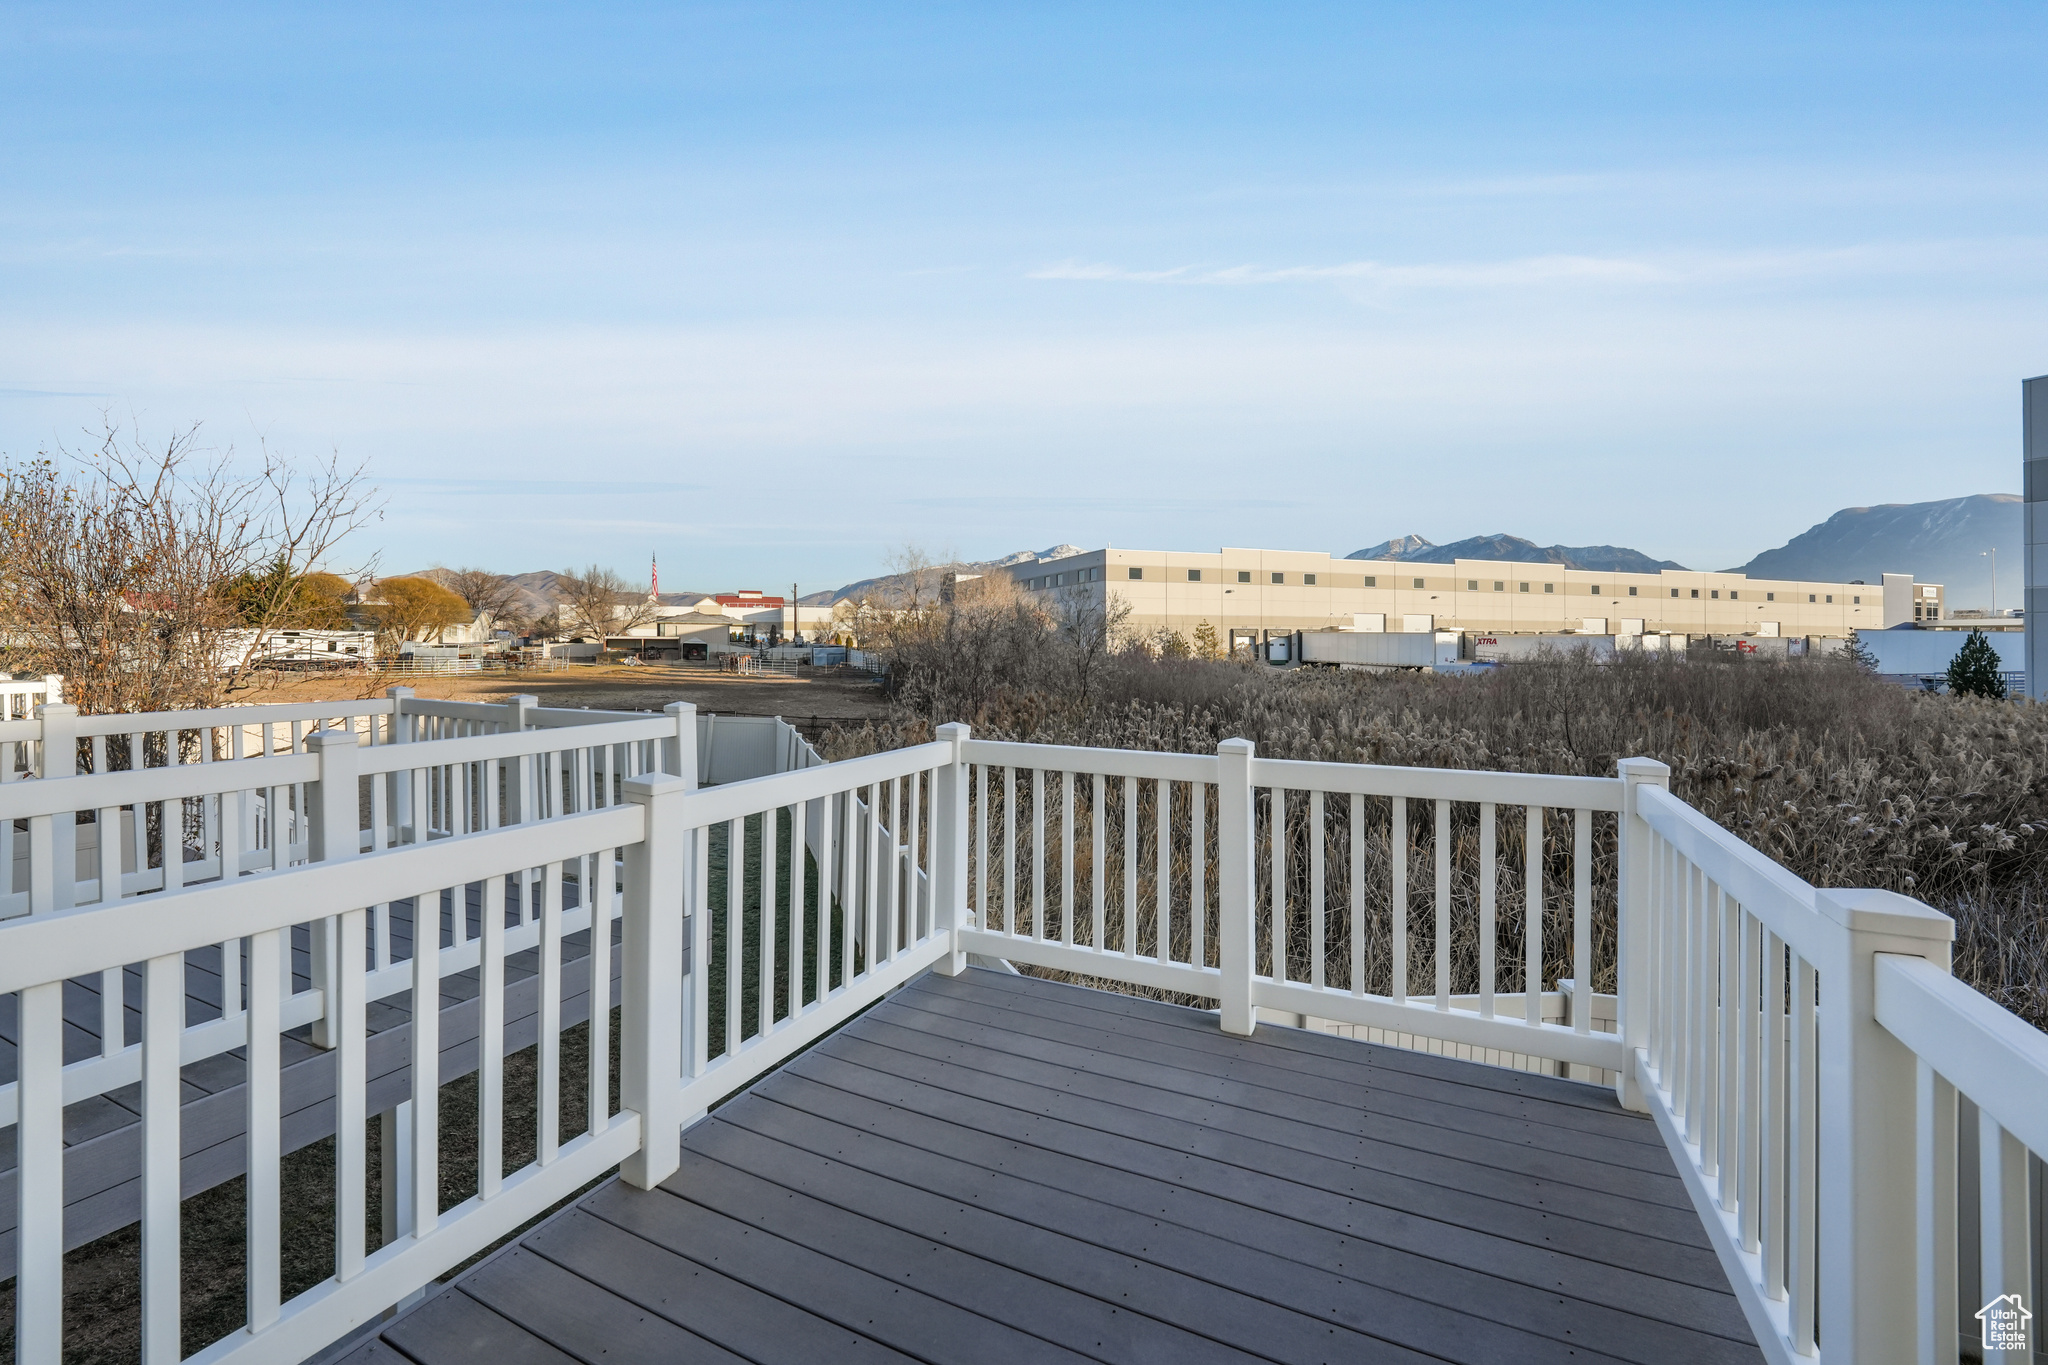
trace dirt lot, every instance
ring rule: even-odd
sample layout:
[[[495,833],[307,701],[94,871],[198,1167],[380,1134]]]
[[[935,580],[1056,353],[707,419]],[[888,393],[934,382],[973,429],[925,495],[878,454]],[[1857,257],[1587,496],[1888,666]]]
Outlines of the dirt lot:
[[[388,685],[407,685],[423,698],[491,702],[529,693],[549,707],[657,711],[672,701],[688,701],[713,714],[782,717],[813,735],[838,724],[882,718],[886,709],[878,688],[863,678],[828,675],[813,678],[749,677],[715,672],[654,667],[594,666],[563,672],[476,673],[432,676],[353,674],[294,678],[236,692],[231,703],[344,700],[380,696]]]

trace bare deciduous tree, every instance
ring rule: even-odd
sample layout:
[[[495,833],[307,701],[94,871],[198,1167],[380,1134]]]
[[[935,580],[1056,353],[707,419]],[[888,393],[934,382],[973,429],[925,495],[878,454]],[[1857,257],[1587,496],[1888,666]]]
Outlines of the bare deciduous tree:
[[[442,569],[435,575],[442,585],[463,599],[475,618],[487,618],[491,627],[515,628],[522,623],[515,609],[519,589],[507,576],[473,566],[450,570]]]
[[[237,472],[233,451],[207,452],[198,445],[196,424],[152,446],[109,420],[90,451],[54,450],[0,472],[0,618],[8,622],[7,655],[16,670],[65,674],[67,698],[92,713],[216,706],[268,649],[268,636],[306,615],[311,576],[348,533],[382,514],[362,466],[346,467],[336,456],[304,467],[263,447],[259,472]]]
[[[615,571],[592,564],[581,573],[564,570],[557,588],[563,594],[559,609],[565,628],[578,635],[601,642],[608,635],[623,634],[650,623],[657,614],[656,605],[648,600],[647,589],[634,586]]]

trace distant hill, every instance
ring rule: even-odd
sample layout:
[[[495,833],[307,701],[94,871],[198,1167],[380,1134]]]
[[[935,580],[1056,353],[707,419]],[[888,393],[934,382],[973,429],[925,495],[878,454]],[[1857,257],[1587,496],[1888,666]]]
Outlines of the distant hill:
[[[1918,581],[1945,584],[1949,610],[1992,606],[1991,560],[1982,552],[1998,550],[1997,605],[2002,609],[2022,605],[2024,536],[2022,499],[2018,494],[1981,494],[1938,501],[1847,508],[1734,570],[1756,577],[1840,581],[1859,579],[1875,585],[1883,572],[1911,572]]]
[[[911,576],[904,574],[893,574],[860,580],[835,589],[805,595],[800,600],[803,605],[829,605],[851,598],[886,603],[908,591]],[[991,561],[959,562],[941,566],[944,570],[972,574],[986,573],[1027,563],[1052,561],[1083,553],[1080,547],[1069,544],[1060,544],[1041,551],[1019,551]]]
[[[1428,563],[1450,563],[1460,558],[1528,563],[1548,563],[1567,568],[1601,572],[1655,573],[1662,569],[1684,569],[1683,565],[1667,560],[1657,560],[1634,549],[1609,545],[1572,547],[1559,545],[1543,547],[1521,537],[1501,534],[1474,537],[1439,546],[1417,535],[1404,536],[1353,552],[1345,558],[1357,560],[1389,560]]]

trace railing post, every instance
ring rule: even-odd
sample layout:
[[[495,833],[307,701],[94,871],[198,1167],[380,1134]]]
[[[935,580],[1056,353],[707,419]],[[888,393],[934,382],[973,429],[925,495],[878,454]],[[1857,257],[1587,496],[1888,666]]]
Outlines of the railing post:
[[[411,776],[408,770],[401,769],[385,779],[392,783],[390,794],[390,816],[393,826],[392,842],[423,841],[422,835],[411,833],[413,821]],[[390,743],[404,743],[412,741],[411,725],[404,709],[405,703],[413,698],[414,690],[408,687],[396,686],[386,689],[386,696],[394,702],[390,720]]]
[[[528,819],[527,806],[531,798],[534,763],[532,755],[521,755],[514,763],[511,779],[506,783],[506,793],[500,817],[502,825],[521,823]],[[538,697],[528,694],[519,694],[505,701],[506,718],[503,723],[506,733],[522,733],[529,724],[528,712],[539,705]]]
[[[1255,959],[1254,934],[1254,830],[1250,766],[1255,746],[1245,738],[1223,740],[1218,747],[1218,813],[1219,885],[1218,957],[1221,976],[1219,995],[1221,1029],[1247,1037],[1255,1031],[1256,1017],[1252,994]]]
[[[685,803],[693,784],[686,778],[663,773],[629,778],[623,785],[625,799],[645,810],[644,837],[625,848],[623,904],[620,1079],[622,1108],[642,1116],[640,1147],[621,1163],[621,1179],[638,1188],[651,1189],[678,1169],[683,1071],[683,909],[688,831]]]
[[[38,776],[45,779],[77,776],[77,736],[78,712],[76,706],[44,704],[34,710],[41,723]],[[77,833],[75,812],[56,813],[51,819],[51,909],[65,909],[74,906],[77,871]],[[166,849],[171,848],[171,838],[166,834]]]
[[[691,702],[673,702],[664,707],[664,713],[673,719],[676,729],[675,737],[662,740],[663,771],[686,779],[691,789],[698,787],[697,738],[698,734],[696,708]]]
[[[321,730],[305,737],[305,749],[319,758],[319,779],[307,785],[309,863],[354,859],[360,851],[360,811],[358,738],[353,731]],[[341,962],[336,941],[337,919],[330,917],[309,925],[309,974],[312,984],[325,992],[322,1016],[311,1025],[312,1045],[324,1049],[333,1048]],[[349,964],[360,970],[362,963]]]
[[[1655,759],[1637,757],[1620,760],[1617,770],[1624,785],[1617,872],[1618,905],[1616,962],[1617,1026],[1623,1043],[1625,1064],[1617,1074],[1616,1096],[1625,1109],[1647,1113],[1648,1105],[1640,1090],[1633,1054],[1648,1047],[1653,1003],[1650,986],[1654,976],[1650,960],[1651,830],[1638,809],[1639,793],[1647,787],[1668,791],[1670,768]]]
[[[955,722],[938,727],[935,738],[951,747],[949,761],[937,769],[932,817],[932,873],[930,892],[933,900],[935,928],[951,937],[951,950],[934,964],[934,969],[944,975],[957,975],[965,968],[967,954],[961,945],[960,932],[968,925],[968,877],[967,832],[969,817],[969,784],[964,746],[971,733],[969,725]]]
[[[1816,1228],[1819,1334],[1829,1356],[1868,1365],[1913,1359],[1916,1341],[1917,1269],[1915,1124],[1918,1067],[1915,1055],[1875,1018],[1875,956],[1882,952],[1922,957],[1949,969],[1952,920],[1912,898],[1876,889],[1816,889],[1815,910],[1830,922],[1830,952],[1815,964],[1819,973]]]

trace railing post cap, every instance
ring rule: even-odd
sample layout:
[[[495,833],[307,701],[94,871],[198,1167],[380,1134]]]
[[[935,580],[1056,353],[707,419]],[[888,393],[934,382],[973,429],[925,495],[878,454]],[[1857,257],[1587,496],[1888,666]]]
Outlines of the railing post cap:
[[[1252,741],[1239,737],[1223,740],[1218,745],[1218,755],[1226,754],[1234,756],[1241,754],[1248,757],[1255,752],[1255,746]]]
[[[625,779],[622,785],[623,792],[627,800],[643,804],[658,796],[689,793],[694,785],[682,776],[658,773],[650,773]]]
[[[672,716],[687,715],[693,715],[697,709],[696,704],[685,701],[677,701],[666,704],[663,709],[664,713]]]
[[[937,727],[936,735],[940,740],[949,742],[966,740],[971,734],[971,726],[963,722],[948,722]]]
[[[409,699],[415,697],[415,690],[408,686],[390,686],[385,691],[385,695],[389,698],[396,700]]]
[[[1944,943],[1954,939],[1954,920],[1917,899],[1888,890],[1875,888],[1815,888],[1815,907],[1823,916],[1853,932],[1874,933]]]
[[[1628,757],[1617,761],[1618,774],[1624,779],[1642,780],[1656,778],[1668,779],[1671,771],[1670,767],[1661,761],[1646,757]]]
[[[35,714],[39,717],[76,717],[78,710],[77,705],[62,703],[41,703],[35,709]]]
[[[324,729],[305,736],[304,744],[309,751],[323,751],[329,748],[339,748],[354,749],[360,746],[361,739],[353,730]]]

